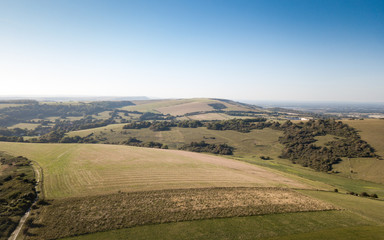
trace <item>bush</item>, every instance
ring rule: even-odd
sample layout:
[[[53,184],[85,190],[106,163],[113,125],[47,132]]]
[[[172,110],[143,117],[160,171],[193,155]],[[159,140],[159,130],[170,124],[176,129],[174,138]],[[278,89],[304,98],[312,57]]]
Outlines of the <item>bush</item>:
[[[47,200],[42,199],[38,201],[37,204],[40,205],[50,205],[49,202],[45,201]]]
[[[4,181],[10,181],[12,178],[12,176],[10,175],[6,177],[5,176]]]
[[[30,217],[32,218],[28,218],[25,223],[26,225],[26,226],[30,227],[34,226],[33,225],[34,218]]]
[[[206,141],[203,141],[199,142],[191,142],[190,144],[186,144],[180,148],[178,149],[185,150],[196,152],[208,152],[216,154],[228,155],[232,155],[233,153],[234,148],[226,144],[211,144],[204,142]]]
[[[360,193],[360,196],[363,197],[368,197],[371,195],[367,194],[369,193],[364,192]]]
[[[376,194],[371,194],[370,197],[373,198],[378,198],[378,195]]]

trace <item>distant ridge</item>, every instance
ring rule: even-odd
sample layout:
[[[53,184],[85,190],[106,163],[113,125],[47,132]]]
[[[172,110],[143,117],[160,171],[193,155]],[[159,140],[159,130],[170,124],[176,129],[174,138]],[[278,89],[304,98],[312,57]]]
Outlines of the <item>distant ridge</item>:
[[[245,103],[243,102],[236,101],[225,99],[216,98],[212,98],[212,100],[215,100],[225,102],[232,104],[239,105],[241,106],[250,108],[254,109],[259,108],[264,108],[262,107],[257,105]]]
[[[1,97],[0,95],[0,100],[27,100],[48,101],[60,102],[77,101],[119,101],[130,100],[128,101],[135,100],[149,100],[151,99],[145,96],[55,96],[17,96]]]

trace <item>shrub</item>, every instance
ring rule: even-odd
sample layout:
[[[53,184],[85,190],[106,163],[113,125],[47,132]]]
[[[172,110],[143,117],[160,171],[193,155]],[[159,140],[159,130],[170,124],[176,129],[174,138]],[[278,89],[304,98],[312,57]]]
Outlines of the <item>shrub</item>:
[[[364,192],[360,193],[360,196],[363,197],[368,197],[371,195],[367,194],[369,193]]]
[[[31,227],[33,224],[34,218],[30,217],[32,218],[27,219],[25,223],[27,225],[25,226]]]
[[[376,194],[371,194],[370,197],[373,198],[378,198],[378,195]]]
[[[5,176],[4,181],[10,181],[12,178],[12,176],[10,175],[6,177]]]
[[[37,204],[40,205],[50,205],[49,202],[45,201],[47,200],[42,199],[38,201]]]

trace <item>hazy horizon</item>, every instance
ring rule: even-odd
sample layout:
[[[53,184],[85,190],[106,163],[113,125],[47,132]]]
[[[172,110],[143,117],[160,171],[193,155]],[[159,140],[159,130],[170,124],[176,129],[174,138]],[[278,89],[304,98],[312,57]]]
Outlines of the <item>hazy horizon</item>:
[[[193,97],[189,98],[185,98],[169,97],[165,98],[152,96],[123,96],[93,95],[0,95],[0,100],[36,100],[69,101],[77,101],[93,99],[97,100],[99,99],[103,101],[109,100],[113,101],[124,100],[156,100],[179,99],[195,99]],[[269,105],[274,107],[277,106],[283,106],[285,107],[291,105],[309,105],[307,106],[316,105],[324,105],[328,104],[333,105],[351,105],[355,104],[362,105],[366,104],[369,105],[384,105],[384,101],[380,102],[358,101],[309,101],[301,100],[303,101],[287,100],[280,100],[246,99],[233,99],[225,98],[203,97],[195,97],[195,98],[220,99],[225,99],[244,103],[253,104]]]
[[[384,1],[320,1],[316,0],[226,1],[207,0],[201,1],[88,1],[49,1],[5,0],[0,2],[0,78],[2,83],[0,97],[15,96],[85,96],[96,97],[147,96],[153,98],[220,98],[247,101],[329,102],[384,102]]]

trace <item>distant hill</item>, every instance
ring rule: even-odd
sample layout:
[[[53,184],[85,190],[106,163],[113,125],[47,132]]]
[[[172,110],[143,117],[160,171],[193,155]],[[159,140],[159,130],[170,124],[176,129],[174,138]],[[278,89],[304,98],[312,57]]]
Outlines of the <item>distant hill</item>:
[[[9,97],[0,97],[0,101],[19,100],[23,100],[27,99],[40,101],[47,102],[45,101],[51,102],[51,101],[55,102],[59,102],[80,101],[118,101],[143,100],[147,100],[151,99],[145,96],[54,96],[56,97],[50,96],[11,96]]]
[[[140,100],[132,101],[135,105],[122,108],[122,109],[131,111],[150,112],[158,113],[167,115],[168,114],[177,117],[186,117],[190,119],[203,120],[207,119],[208,120],[216,119],[220,120],[230,118],[234,116],[254,116],[258,114],[267,114],[269,111],[257,106],[224,99],[202,98],[194,98],[190,99],[172,99],[150,100]]]

